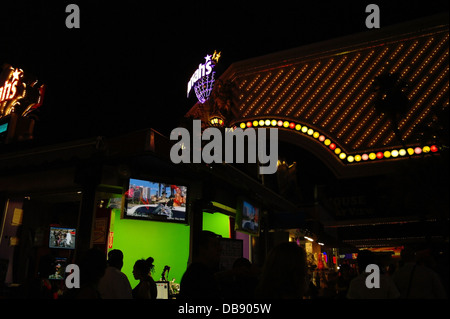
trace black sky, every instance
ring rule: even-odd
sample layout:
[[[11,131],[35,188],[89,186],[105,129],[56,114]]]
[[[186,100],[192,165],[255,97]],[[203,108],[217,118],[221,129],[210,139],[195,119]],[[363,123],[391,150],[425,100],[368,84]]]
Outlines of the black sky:
[[[0,8],[0,64],[7,63],[36,75],[47,87],[43,106],[37,112],[39,119],[36,129],[37,136],[63,139],[112,134],[145,127],[152,127],[167,135],[179,124],[178,120],[195,104],[195,97],[186,98],[186,86],[190,77],[205,55],[215,50],[222,51],[220,66],[223,71],[233,62],[358,32],[369,32],[365,25],[365,7],[370,3],[378,3],[381,13],[381,27],[399,23],[449,10],[447,1],[224,1],[166,1],[161,3],[149,1],[38,1],[4,2]],[[70,3],[79,4],[81,23],[80,29],[66,29],[66,6]]]

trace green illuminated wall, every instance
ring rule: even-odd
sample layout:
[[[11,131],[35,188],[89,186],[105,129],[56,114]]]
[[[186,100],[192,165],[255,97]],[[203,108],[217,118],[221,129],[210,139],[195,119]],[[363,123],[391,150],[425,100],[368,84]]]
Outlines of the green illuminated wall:
[[[189,256],[189,226],[181,224],[151,221],[144,221],[120,218],[120,210],[115,210],[114,234],[113,249],[120,249],[124,254],[124,265],[122,271],[127,275],[133,289],[139,283],[134,278],[132,272],[135,261],[142,258],[154,257],[155,272],[152,275],[155,280],[159,280],[165,265],[169,265],[171,269],[167,278],[169,280],[175,279],[178,284],[186,269]]]
[[[229,217],[225,215],[220,213],[215,213],[213,214],[209,213],[203,213],[203,230],[208,230],[220,235],[224,238],[230,238],[229,225]]]
[[[189,226],[181,224],[150,221],[146,221],[120,218],[120,210],[116,209],[112,211],[115,212],[113,230],[114,234],[113,245],[113,249],[120,249],[124,254],[124,265],[122,271],[127,275],[133,289],[139,283],[134,278],[132,274],[133,266],[136,260],[143,258],[154,257],[155,271],[153,275],[154,280],[159,280],[165,265],[171,266],[171,269],[167,278],[169,280],[175,279],[179,284],[186,269],[189,256]],[[203,229],[212,231],[220,235],[225,238],[229,238],[229,217],[219,213],[212,214],[208,213],[203,213]]]

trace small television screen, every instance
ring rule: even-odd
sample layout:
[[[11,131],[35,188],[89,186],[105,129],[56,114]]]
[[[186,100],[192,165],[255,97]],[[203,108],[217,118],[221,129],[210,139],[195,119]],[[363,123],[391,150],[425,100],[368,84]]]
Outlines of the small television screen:
[[[130,179],[128,189],[125,193],[124,218],[131,218],[147,220],[187,223],[187,197],[188,187],[183,185],[136,179]]]
[[[55,280],[61,280],[65,279],[65,274],[66,274],[65,270],[67,265],[67,258],[57,257],[56,257],[53,262],[51,268],[51,272],[48,278],[48,279]]]
[[[74,228],[56,227],[52,226],[51,228],[50,226],[49,247],[52,248],[75,249],[76,229]]]
[[[260,225],[260,209],[256,206],[246,200],[242,200],[238,206],[236,217],[236,224],[235,226],[236,230],[252,235],[257,236],[259,235]]]

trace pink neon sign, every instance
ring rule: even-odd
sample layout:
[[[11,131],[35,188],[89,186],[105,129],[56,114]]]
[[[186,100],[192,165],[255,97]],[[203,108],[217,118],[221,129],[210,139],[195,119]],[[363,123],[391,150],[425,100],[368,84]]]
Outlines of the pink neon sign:
[[[213,55],[205,55],[205,63],[201,63],[197,69],[193,74],[190,79],[188,83],[187,90],[187,96],[188,96],[193,87],[199,102],[204,103],[209,97],[213,87],[215,79],[214,78],[215,74],[214,70],[213,70],[220,57],[220,51],[218,54],[215,50]]]

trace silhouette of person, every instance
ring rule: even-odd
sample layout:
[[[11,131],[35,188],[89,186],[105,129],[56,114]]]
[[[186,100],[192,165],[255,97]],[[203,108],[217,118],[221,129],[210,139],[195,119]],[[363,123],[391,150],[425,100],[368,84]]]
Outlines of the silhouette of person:
[[[155,260],[151,257],[150,257],[146,259],[141,259],[136,261],[133,268],[133,274],[135,279],[140,281],[138,285],[132,290],[132,295],[134,299],[157,299],[157,287],[155,282],[151,275],[154,268],[153,261]]]
[[[188,267],[186,271],[183,275],[180,284],[180,288],[179,299],[219,299],[220,297],[219,288],[214,275],[218,268],[220,260],[221,247],[219,240],[219,236],[212,232],[208,231],[203,231],[199,234],[198,243],[194,245],[193,250],[192,262]]]
[[[49,279],[53,271],[54,259],[53,255],[45,255],[40,258],[38,272],[38,278],[32,282],[30,293],[30,298],[43,299],[54,299],[55,290],[52,283]]]
[[[379,288],[369,288],[366,284],[366,280],[369,274],[365,272],[367,265],[372,264],[376,264],[376,257],[374,253],[368,250],[363,250],[358,253],[357,261],[359,269],[359,275],[351,280],[347,294],[347,299],[396,299],[400,297],[400,294],[394,283],[389,276],[379,273]]]
[[[249,299],[254,298],[254,294],[258,281],[256,273],[254,271],[252,263],[248,259],[244,258],[237,258],[234,262],[231,270],[226,271],[216,274],[216,277],[220,286],[221,294],[224,298],[243,299]]]
[[[416,256],[413,250],[406,248],[401,251],[402,264],[393,275],[393,279],[401,294],[401,299],[445,299],[446,295],[444,287],[437,273],[425,265],[423,258],[419,258],[424,256]]]
[[[275,246],[268,254],[264,263],[258,286],[255,293],[257,298],[272,299],[302,299],[307,289],[307,283],[306,276],[307,272],[306,263],[306,252],[294,242],[284,242]]]
[[[108,266],[105,271],[104,275],[99,282],[98,289],[102,298],[105,299],[132,299],[132,290],[131,286],[127,277],[121,270],[123,266],[123,254],[121,250],[115,249],[108,252]]]
[[[354,277],[352,268],[347,264],[342,264],[340,267],[337,282],[337,299],[345,299],[347,294],[350,283],[353,278]]]

